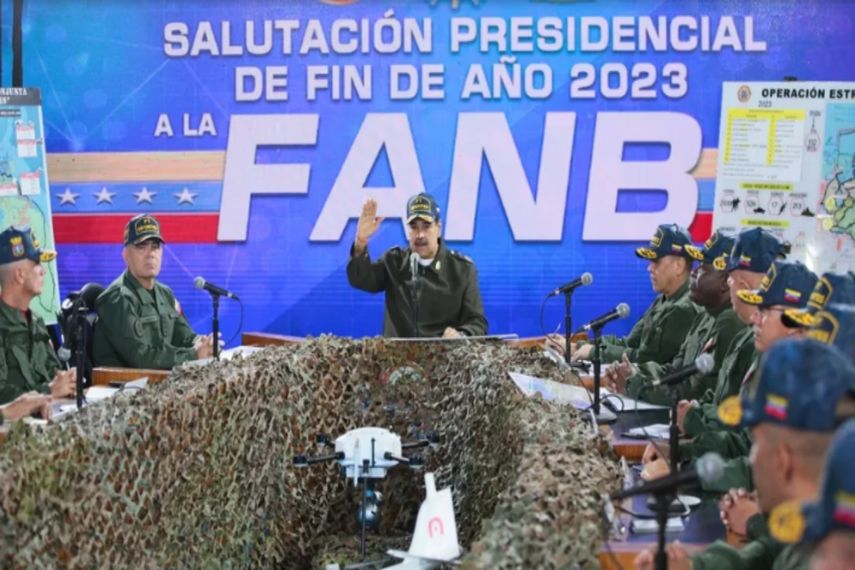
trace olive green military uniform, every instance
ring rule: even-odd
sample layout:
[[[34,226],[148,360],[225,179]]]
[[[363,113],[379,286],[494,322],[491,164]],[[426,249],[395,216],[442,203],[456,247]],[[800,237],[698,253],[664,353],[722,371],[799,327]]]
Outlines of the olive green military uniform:
[[[0,404],[8,403],[29,390],[48,394],[50,389],[49,385],[60,367],[60,363],[50,343],[49,333],[42,319],[31,312],[29,324],[21,312],[0,301]]]
[[[703,311],[696,317],[676,357],[669,363],[664,365],[654,362],[645,362],[637,364],[638,372],[627,381],[627,394],[634,398],[642,398],[648,402],[665,405],[672,403],[673,399],[693,399],[700,398],[706,390],[715,388],[717,377],[728,348],[735,337],[746,326],[738,318],[728,301],[724,306],[714,313]],[[659,386],[648,389],[647,385],[655,378],[661,378],[669,373],[692,364],[703,351],[713,354],[715,365],[713,370],[705,374],[696,374],[675,386]]]
[[[747,456],[750,450],[751,442],[748,431],[738,428],[731,428],[720,424],[720,429],[710,429],[693,434],[694,438],[691,442],[681,445],[681,450],[686,453],[688,457],[698,457],[710,451],[715,452],[725,458],[735,459]],[[739,388],[740,395],[755,391],[758,376],[755,372],[758,368],[761,355],[755,351],[745,374],[740,375],[741,381]],[[723,477],[718,486],[729,484],[727,478]],[[710,419],[710,426],[714,425],[717,419]]]
[[[753,328],[745,326],[735,337],[722,363],[715,389],[707,391],[699,401],[699,406],[691,408],[686,414],[684,421],[684,431],[689,438],[696,436],[703,432],[711,430],[719,430],[725,428],[718,420],[718,407],[725,398],[737,394],[755,355],[754,335]]]
[[[171,289],[157,282],[152,291],[146,290],[127,270],[98,297],[95,304],[98,317],[94,335],[94,360],[96,366],[117,366],[139,368],[169,369],[176,365],[196,358],[196,351],[193,345],[196,337],[183,315]]]
[[[670,362],[678,353],[682,343],[701,309],[689,299],[688,279],[673,296],[660,295],[651,304],[626,337],[621,338],[613,335],[607,335],[601,338],[600,351],[601,361],[605,363],[620,360],[624,352],[631,362],[644,362],[651,361],[664,364]]]
[[[437,337],[442,335],[446,327],[451,327],[468,336],[478,336],[487,334],[487,323],[484,313],[475,265],[468,257],[447,249],[440,239],[437,253],[432,263],[426,267],[418,266],[420,284],[418,325],[420,337]],[[383,335],[387,337],[416,337],[416,329],[414,325],[411,292],[412,279],[409,261],[411,250],[394,247],[385,252],[378,261],[372,262],[366,250],[362,255],[354,255],[352,250],[347,269],[348,280],[352,286],[373,293],[385,291],[385,311]]]

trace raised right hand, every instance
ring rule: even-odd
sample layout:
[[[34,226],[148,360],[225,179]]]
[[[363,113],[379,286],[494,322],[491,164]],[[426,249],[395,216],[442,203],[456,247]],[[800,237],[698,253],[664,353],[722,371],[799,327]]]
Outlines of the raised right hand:
[[[358,222],[355,244],[357,251],[362,251],[367,245],[368,241],[376,232],[380,224],[384,219],[384,217],[377,217],[377,202],[372,199],[368,199],[363,206]]]

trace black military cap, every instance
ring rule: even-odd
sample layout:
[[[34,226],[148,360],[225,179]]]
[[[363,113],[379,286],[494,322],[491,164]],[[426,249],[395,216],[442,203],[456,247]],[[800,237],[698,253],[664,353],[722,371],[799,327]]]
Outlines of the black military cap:
[[[124,232],[124,245],[139,244],[149,239],[156,239],[163,243],[163,240],[161,233],[159,220],[148,214],[140,214],[130,219],[126,225]]]

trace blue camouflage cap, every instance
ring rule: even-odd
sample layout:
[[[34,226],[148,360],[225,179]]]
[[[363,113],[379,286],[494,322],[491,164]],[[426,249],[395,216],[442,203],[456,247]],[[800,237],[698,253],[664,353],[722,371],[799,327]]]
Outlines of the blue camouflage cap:
[[[734,237],[717,230],[708,238],[701,248],[691,245],[686,245],[685,249],[690,257],[705,264],[712,264],[715,269],[721,271],[726,270],[727,259],[732,249],[735,242]]]
[[[788,501],[774,508],[769,519],[769,530],[773,537],[781,543],[818,543],[833,531],[855,532],[855,461],[855,420],[849,420],[836,433],[828,451],[818,498],[815,502]]]
[[[837,413],[837,404],[845,394],[851,394],[855,386],[855,368],[850,360],[833,347],[811,339],[784,339],[775,344],[764,356],[761,362],[756,391],[752,394],[731,397],[724,400],[718,410],[719,419],[726,425],[747,428],[762,423],[771,423],[799,430],[821,432],[832,432],[840,423]]]
[[[35,234],[29,226],[10,226],[0,234],[0,266],[26,259],[39,263],[51,261],[57,256],[55,251],[41,249],[40,244]]]
[[[744,289],[737,291],[737,296],[745,303],[762,307],[781,305],[791,308],[800,308],[806,306],[810,295],[814,288],[818,277],[803,264],[799,262],[774,261],[764,276],[758,289],[754,290]]]
[[[855,274],[849,272],[845,274],[824,273],[817,282],[806,306],[801,309],[789,309],[785,311],[784,319],[792,321],[802,326],[811,326],[815,314],[821,310],[828,304],[833,303],[850,305],[855,304]]]
[[[855,305],[848,305],[832,303],[815,313],[812,319],[812,323],[807,332],[808,337],[834,346],[855,362]]]
[[[407,224],[416,219],[422,219],[429,222],[437,222],[440,218],[440,210],[436,201],[430,194],[424,193],[420,193],[410,198],[407,203]]]
[[[734,247],[727,260],[727,271],[738,269],[759,273],[766,273],[774,260],[784,258],[788,252],[789,246],[782,243],[773,233],[758,227],[741,231],[736,237]]]
[[[648,247],[636,248],[636,254],[638,257],[650,260],[657,260],[668,255],[680,256],[692,261],[692,258],[687,251],[685,247],[692,244],[690,235],[686,229],[675,224],[662,224],[657,227],[655,233],[651,239]]]

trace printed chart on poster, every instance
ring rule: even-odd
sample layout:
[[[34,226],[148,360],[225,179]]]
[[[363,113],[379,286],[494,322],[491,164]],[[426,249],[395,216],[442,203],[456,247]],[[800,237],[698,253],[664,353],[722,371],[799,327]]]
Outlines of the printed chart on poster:
[[[45,153],[40,90],[32,88],[0,88],[0,228],[5,229],[13,225],[31,227],[43,248],[55,250]],[[56,264],[52,262],[45,264],[44,292],[33,300],[30,308],[48,324],[55,324],[60,303]]]
[[[851,103],[855,83],[819,82],[724,82],[723,88],[713,227],[736,231],[751,226],[760,226],[774,232],[792,244],[791,259],[804,261],[812,270],[842,272],[855,270],[855,103]]]

